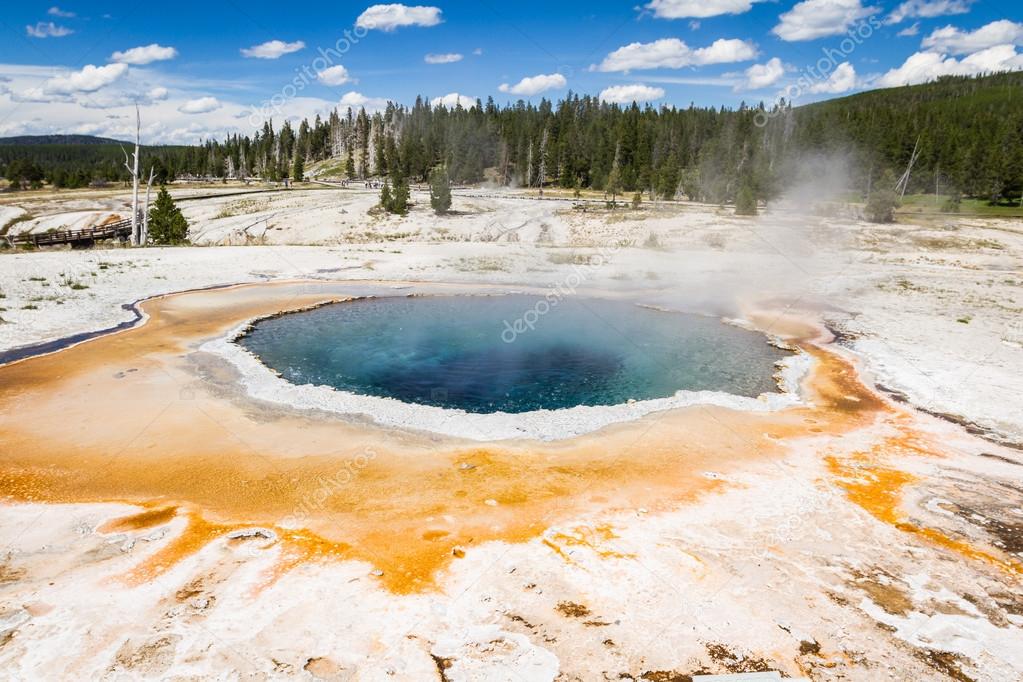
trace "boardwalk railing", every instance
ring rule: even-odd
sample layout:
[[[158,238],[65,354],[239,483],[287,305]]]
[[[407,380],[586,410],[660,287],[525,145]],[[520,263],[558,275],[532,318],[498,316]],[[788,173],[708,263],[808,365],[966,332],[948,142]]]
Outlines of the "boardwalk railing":
[[[12,246],[25,245],[31,245],[35,247],[68,244],[90,244],[100,240],[113,239],[125,241],[131,237],[132,227],[130,218],[97,226],[75,230],[64,230],[36,233],[23,233],[4,237]]]

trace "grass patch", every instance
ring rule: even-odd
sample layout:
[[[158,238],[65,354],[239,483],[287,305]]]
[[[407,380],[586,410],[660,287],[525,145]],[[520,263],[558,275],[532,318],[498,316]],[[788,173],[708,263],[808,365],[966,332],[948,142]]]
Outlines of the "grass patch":
[[[27,213],[13,218],[5,223],[0,229],[0,236],[6,235],[10,229],[19,223],[29,221],[35,218],[34,214]]]
[[[460,258],[455,264],[456,269],[462,272],[506,272],[510,270],[510,264],[509,259],[505,258],[489,257],[474,257],[472,258]]]
[[[968,198],[962,198],[959,205],[959,214],[987,217],[1023,217],[1023,208],[1018,201],[1004,202],[992,206],[986,199]],[[914,214],[945,213],[951,197],[945,195],[925,194],[905,195],[902,201],[902,206],[897,210],[897,214]]]
[[[593,260],[593,255],[571,252],[564,253],[562,252],[554,252],[547,255],[548,261],[557,265],[590,265]]]

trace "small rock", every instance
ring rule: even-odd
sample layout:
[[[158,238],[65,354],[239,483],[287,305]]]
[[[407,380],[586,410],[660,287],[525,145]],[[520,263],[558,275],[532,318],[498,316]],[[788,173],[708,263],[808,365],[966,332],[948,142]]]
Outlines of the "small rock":
[[[230,539],[239,539],[255,537],[261,537],[274,542],[277,538],[276,533],[272,530],[261,528],[247,528],[230,532],[227,536]]]
[[[452,547],[452,555],[457,558],[462,558],[466,555],[464,549],[458,546]]]
[[[379,577],[383,576],[384,572],[382,570],[378,569],[373,569],[375,570],[371,571],[371,575],[376,576],[374,577]]]

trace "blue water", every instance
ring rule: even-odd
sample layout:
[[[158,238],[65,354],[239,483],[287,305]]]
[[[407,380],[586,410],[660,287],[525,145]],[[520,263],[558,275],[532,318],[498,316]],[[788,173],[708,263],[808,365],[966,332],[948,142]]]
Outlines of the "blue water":
[[[293,383],[326,385],[352,392],[478,413],[507,412],[512,413],[586,405],[605,405],[670,396],[679,390],[713,390],[751,397],[775,389],[774,366],[786,353],[769,345],[764,336],[700,316],[656,311],[628,303],[566,297],[548,309],[539,297],[511,295],[489,297],[459,296],[369,299],[330,305],[261,321],[239,342]]]

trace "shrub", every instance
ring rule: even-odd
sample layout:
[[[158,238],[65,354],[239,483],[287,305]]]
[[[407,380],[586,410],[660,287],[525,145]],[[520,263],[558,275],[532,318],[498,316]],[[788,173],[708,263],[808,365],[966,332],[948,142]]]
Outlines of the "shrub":
[[[171,197],[165,186],[162,185],[149,218],[149,237],[153,243],[164,245],[187,243],[188,223]]]

